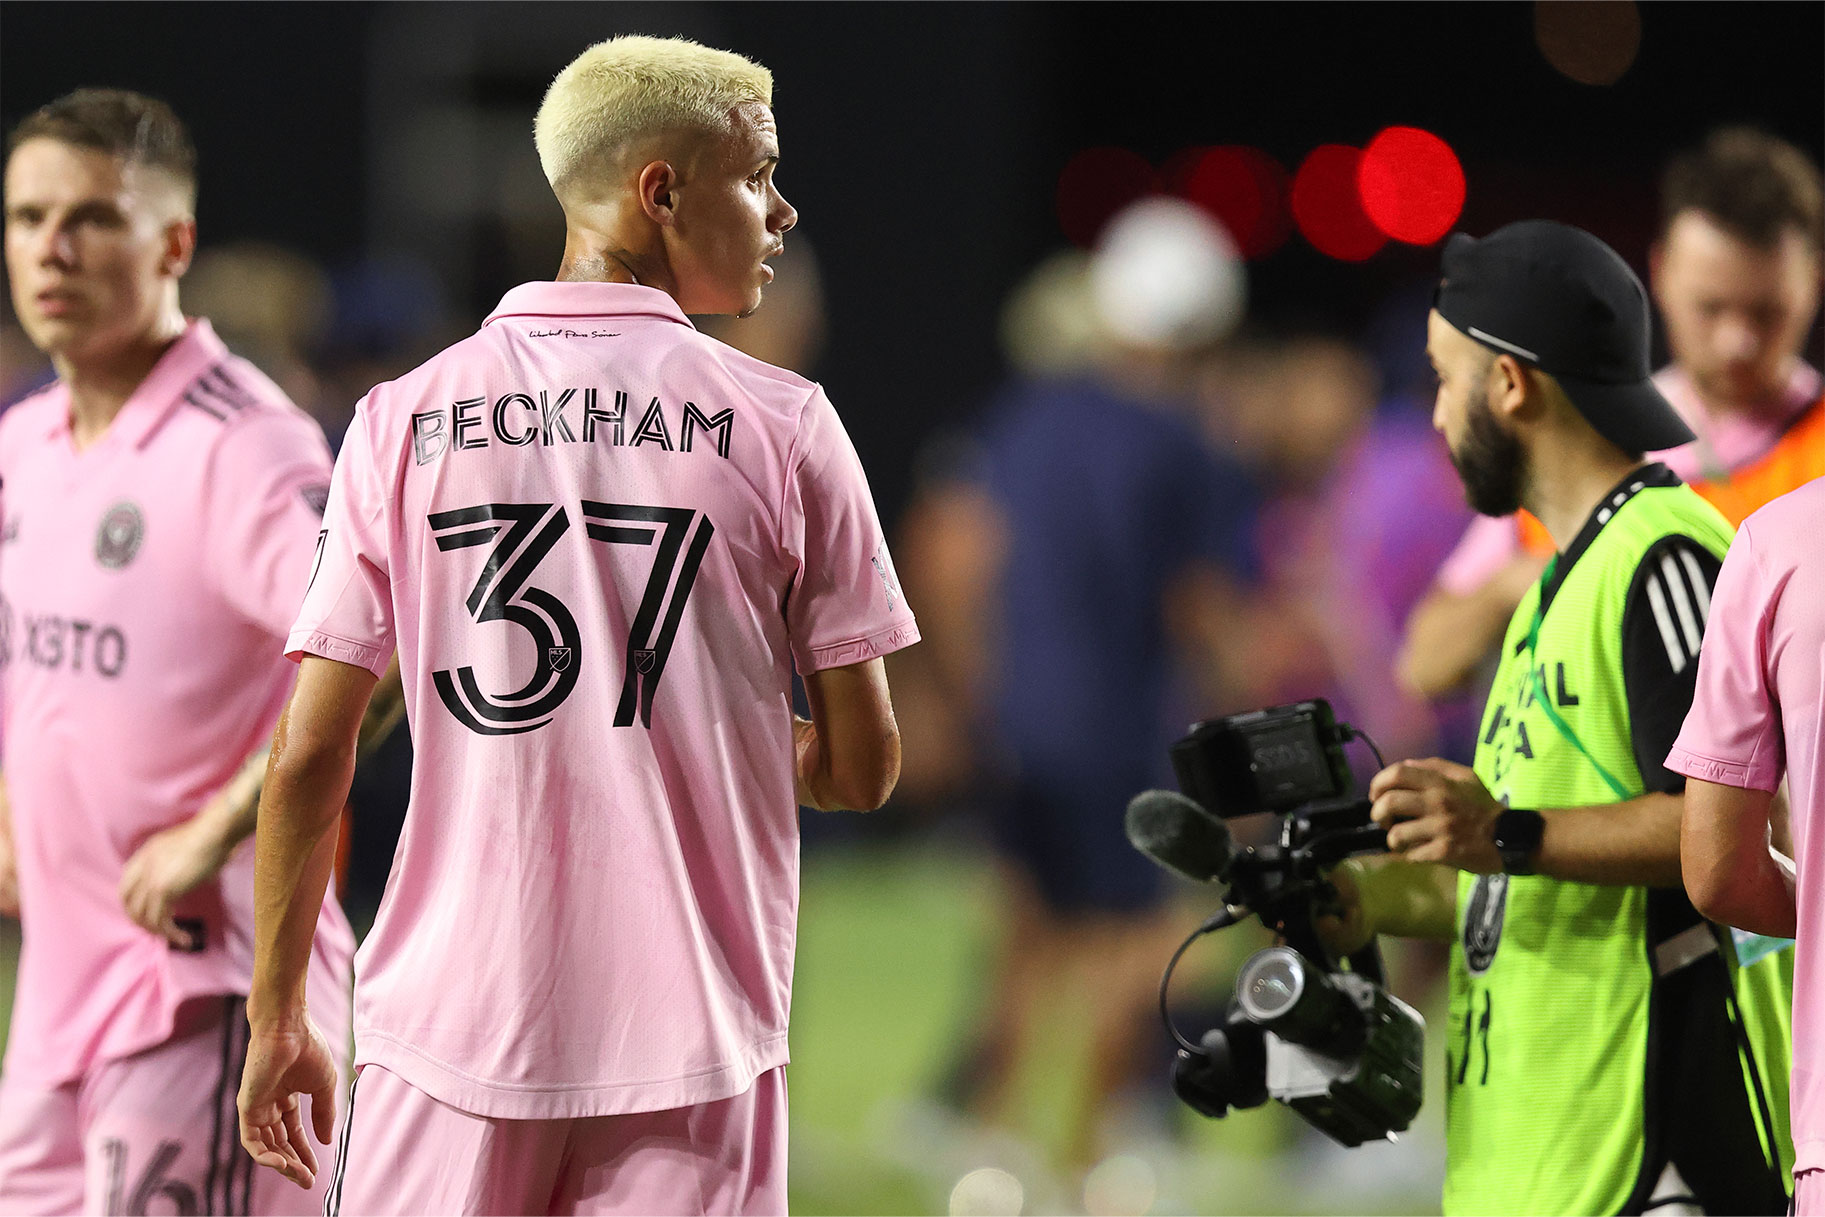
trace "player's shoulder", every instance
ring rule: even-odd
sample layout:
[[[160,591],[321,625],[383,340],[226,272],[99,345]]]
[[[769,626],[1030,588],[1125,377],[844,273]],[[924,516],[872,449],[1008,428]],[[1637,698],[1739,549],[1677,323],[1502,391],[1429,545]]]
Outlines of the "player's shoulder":
[[[1805,483],[1791,491],[1772,499],[1747,517],[1742,526],[1743,530],[1752,533],[1758,544],[1816,546],[1818,529],[1825,520],[1825,476]]]
[[[679,355],[691,361],[690,371],[710,386],[721,384],[763,405],[794,415],[821,390],[818,384],[795,372],[763,361],[711,336],[692,329],[679,336]]]
[[[327,443],[320,424],[254,363],[229,351],[200,369],[180,390],[177,417],[201,435],[201,444],[219,453],[253,453],[261,461],[328,460]]]
[[[0,413],[0,455],[8,453],[36,436],[46,433],[60,422],[67,405],[68,397],[60,382],[52,381],[19,400]]]

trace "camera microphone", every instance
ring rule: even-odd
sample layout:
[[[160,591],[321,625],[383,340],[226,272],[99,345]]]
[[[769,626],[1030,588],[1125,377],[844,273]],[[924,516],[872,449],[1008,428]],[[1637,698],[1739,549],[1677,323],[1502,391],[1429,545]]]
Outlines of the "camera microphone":
[[[1180,793],[1162,790],[1148,790],[1137,795],[1128,803],[1125,818],[1126,835],[1133,846],[1160,865],[1197,882],[1224,882],[1237,852],[1227,827],[1197,803]]]

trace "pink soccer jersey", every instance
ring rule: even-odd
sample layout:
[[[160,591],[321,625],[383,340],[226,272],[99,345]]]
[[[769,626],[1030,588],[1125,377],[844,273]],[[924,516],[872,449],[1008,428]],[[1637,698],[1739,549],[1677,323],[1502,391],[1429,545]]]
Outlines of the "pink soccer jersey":
[[[1784,774],[1788,782],[1797,870],[1798,928],[1795,967],[1792,1121],[1798,1171],[1825,1169],[1825,755],[1825,551],[1820,548],[1820,526],[1825,520],[1825,478],[1777,498],[1747,518],[1738,531],[1715,586],[1700,658],[1694,703],[1666,766],[1692,778],[1740,788],[1775,791]]]
[[[357,960],[357,1065],[375,1063],[439,1100],[479,1116],[536,1119],[620,1114],[713,1102],[744,1092],[760,1072],[784,1063],[797,908],[798,848],[790,700],[792,674],[871,660],[917,641],[861,467],[839,419],[820,387],[698,334],[668,295],[645,286],[594,283],[541,283],[514,288],[478,332],[362,402],[336,467],[321,558],[287,649],[379,670],[397,643],[416,754],[410,807],[384,903]]]
[[[129,921],[117,893],[124,863],[146,838],[195,814],[271,733],[293,677],[280,645],[303,591],[319,534],[330,458],[320,430],[252,365],[229,354],[205,321],[196,320],[162,358],[101,437],[80,453],[72,443],[66,390],[55,384],[0,416],[0,654],[4,654],[4,772],[18,857],[24,939],[5,1065],[8,1083],[50,1087],[75,1079],[95,1064],[146,1049],[170,1036],[177,1006],[188,997],[248,992],[252,964],[253,843],[244,843],[219,876],[177,904],[175,918],[201,937],[200,950],[181,951]],[[317,930],[316,959],[325,979],[348,965],[353,936],[332,898]]]

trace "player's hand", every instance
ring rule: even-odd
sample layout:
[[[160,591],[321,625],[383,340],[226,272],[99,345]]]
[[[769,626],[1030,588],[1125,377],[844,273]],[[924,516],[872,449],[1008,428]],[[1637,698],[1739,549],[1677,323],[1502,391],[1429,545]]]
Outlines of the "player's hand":
[[[1469,767],[1436,758],[1402,761],[1382,770],[1371,780],[1372,818],[1388,830],[1388,851],[1413,861],[1442,863],[1471,873],[1488,874],[1502,871],[1501,859],[1493,841],[1494,822],[1503,808]]]
[[[311,1131],[319,1143],[328,1146],[333,1136],[338,1078],[335,1061],[322,1034],[308,1018],[283,1029],[254,1027],[251,1031],[244,1072],[237,1101],[241,1144],[259,1165],[273,1168],[304,1189],[313,1186],[319,1162],[304,1128],[301,1096],[310,1095]]]
[[[204,814],[157,833],[146,840],[124,866],[118,892],[126,913],[136,924],[183,949],[194,949],[190,934],[176,925],[172,911],[176,901],[215,876],[226,862],[229,853],[213,826],[213,818]]]

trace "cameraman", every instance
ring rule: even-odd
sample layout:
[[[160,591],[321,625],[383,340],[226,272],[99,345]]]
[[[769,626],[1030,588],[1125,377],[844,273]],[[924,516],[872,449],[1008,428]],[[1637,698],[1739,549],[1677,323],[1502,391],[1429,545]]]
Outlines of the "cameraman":
[[[1679,829],[1685,780],[1662,765],[1692,700],[1700,637],[1730,526],[1670,471],[1640,455],[1691,440],[1691,433],[1648,380],[1649,304],[1640,282],[1613,251],[1585,231],[1529,220],[1477,240],[1458,234],[1447,245],[1426,344],[1439,383],[1434,415],[1475,510],[1493,516],[1528,507],[1548,529],[1557,551],[1510,621],[1471,768],[1435,759],[1401,762],[1377,774],[1369,789],[1393,859],[1337,868],[1342,919],[1327,926],[1333,947],[1352,949],[1377,933],[1452,939],[1445,1213],[1628,1213],[1685,1194],[1711,1212],[1784,1213],[1791,1156],[1787,1120],[1789,954],[1739,955],[1731,937],[1697,916],[1680,887]]]

